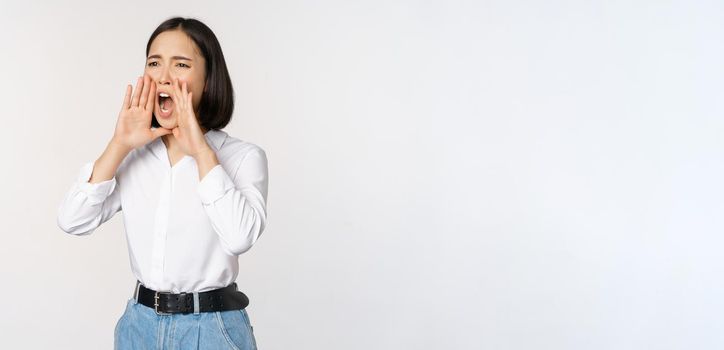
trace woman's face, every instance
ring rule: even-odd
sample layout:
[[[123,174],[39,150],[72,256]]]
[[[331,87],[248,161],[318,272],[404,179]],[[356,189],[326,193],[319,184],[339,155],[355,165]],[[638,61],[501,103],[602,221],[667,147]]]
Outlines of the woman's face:
[[[156,91],[154,113],[161,127],[168,129],[174,129],[178,124],[173,99],[163,99],[164,109],[160,105],[162,100],[158,95],[164,92],[173,97],[173,84],[174,78],[179,79],[179,87],[181,87],[181,81],[186,81],[188,92],[192,92],[194,112],[198,120],[198,107],[205,88],[206,75],[205,68],[205,60],[195,43],[182,30],[171,30],[160,33],[151,44],[145,67],[145,72],[157,86]]]

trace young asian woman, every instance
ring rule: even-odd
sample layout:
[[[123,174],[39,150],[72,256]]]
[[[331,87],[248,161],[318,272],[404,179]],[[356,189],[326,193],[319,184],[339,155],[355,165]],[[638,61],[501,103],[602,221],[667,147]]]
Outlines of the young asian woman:
[[[128,84],[113,136],[99,159],[84,164],[58,209],[58,226],[67,233],[80,236],[90,234],[119,211],[123,212],[131,269],[137,280],[123,314],[117,321],[114,333],[114,349],[135,349],[157,347],[164,349],[256,349],[256,341],[246,308],[249,303],[247,296],[239,290],[235,281],[238,275],[238,256],[249,250],[257,242],[267,223],[268,167],[266,153],[259,145],[233,137],[222,130],[231,120],[234,103],[232,84],[219,42],[209,27],[196,19],[176,17],[165,21],[153,32],[147,43],[144,75],[137,80],[135,90]]]

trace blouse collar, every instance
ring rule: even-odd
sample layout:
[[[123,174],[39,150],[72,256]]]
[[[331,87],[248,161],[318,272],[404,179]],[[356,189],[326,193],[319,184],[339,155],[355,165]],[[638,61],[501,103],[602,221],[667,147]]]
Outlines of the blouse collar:
[[[216,130],[212,129],[207,131],[204,135],[209,145],[213,148],[215,152],[219,151],[223,145],[228,135],[227,133],[222,130]],[[165,146],[163,143],[162,137],[158,137],[146,145],[151,151],[158,159],[166,161],[168,158],[167,152],[165,150]]]

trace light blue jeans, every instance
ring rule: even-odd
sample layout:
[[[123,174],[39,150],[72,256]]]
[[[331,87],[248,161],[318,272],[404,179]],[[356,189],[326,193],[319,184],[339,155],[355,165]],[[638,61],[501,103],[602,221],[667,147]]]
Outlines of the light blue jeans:
[[[130,298],[127,302],[125,311],[116,324],[114,334],[114,350],[163,350],[210,349],[257,350],[256,343],[249,317],[245,309],[223,311],[165,315],[157,315],[153,309],[137,302],[135,298]]]

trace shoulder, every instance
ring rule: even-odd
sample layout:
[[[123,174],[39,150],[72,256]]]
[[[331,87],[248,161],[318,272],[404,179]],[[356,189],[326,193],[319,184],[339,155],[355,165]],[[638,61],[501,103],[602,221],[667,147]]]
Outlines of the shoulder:
[[[211,136],[212,142],[216,141],[220,148],[217,151],[217,155],[229,160],[230,163],[239,164],[250,155],[260,156],[266,159],[266,153],[264,149],[257,144],[234,136],[222,130],[212,130],[215,134]]]

